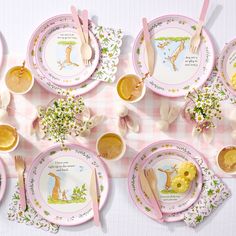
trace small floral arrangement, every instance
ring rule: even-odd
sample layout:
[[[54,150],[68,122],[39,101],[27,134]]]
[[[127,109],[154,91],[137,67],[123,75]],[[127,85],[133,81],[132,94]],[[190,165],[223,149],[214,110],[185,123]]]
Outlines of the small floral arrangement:
[[[40,125],[46,137],[50,140],[61,143],[62,147],[65,147],[64,142],[66,139],[67,135],[73,135],[78,136],[85,131],[85,127],[83,122],[81,122],[80,117],[85,107],[85,105],[82,97],[78,97],[70,96],[68,93],[67,96],[53,101],[52,104],[46,107],[39,107],[39,119]]]
[[[207,87],[206,87],[202,90],[194,90],[193,92],[189,92],[186,97],[189,101],[187,107],[186,105],[185,113],[188,113],[190,120],[196,122],[196,129],[198,132],[202,132],[204,128],[205,129],[211,128],[215,128],[215,126],[214,121],[213,123],[214,118],[221,120],[222,118],[221,113],[222,113],[221,109],[220,100],[217,95],[213,92]]]
[[[32,133],[38,134],[37,136],[40,138],[46,138],[55,142],[61,143],[62,148],[66,150],[65,141],[68,136],[72,135],[75,137],[86,137],[91,134],[91,130],[104,121],[105,117],[102,115],[92,115],[90,109],[87,107],[85,105],[82,97],[75,97],[67,93],[65,97],[53,100],[47,107],[40,107],[37,116],[32,123]]]

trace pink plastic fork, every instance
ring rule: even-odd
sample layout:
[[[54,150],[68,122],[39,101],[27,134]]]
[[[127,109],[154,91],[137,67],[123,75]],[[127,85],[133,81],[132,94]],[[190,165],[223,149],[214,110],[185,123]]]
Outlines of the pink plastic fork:
[[[204,0],[203,6],[201,12],[200,18],[198,24],[196,28],[196,32],[195,33],[191,39],[190,45],[190,49],[192,53],[196,53],[199,47],[201,40],[201,35],[202,29],[205,19],[207,11],[209,4],[209,0]]]
[[[203,24],[205,20],[206,15],[208,8],[209,4],[209,0],[204,0],[204,3],[203,4],[201,13],[199,21],[200,22]]]

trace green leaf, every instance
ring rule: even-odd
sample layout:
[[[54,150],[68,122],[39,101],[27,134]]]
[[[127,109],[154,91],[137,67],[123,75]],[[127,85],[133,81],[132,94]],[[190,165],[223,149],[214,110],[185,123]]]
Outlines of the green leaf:
[[[202,220],[202,216],[200,215],[198,215],[195,219],[197,223],[200,223]]]
[[[108,52],[108,48],[102,48],[102,53],[105,54]]]
[[[140,52],[140,48],[137,48],[136,52],[139,56]]]
[[[215,192],[211,189],[209,189],[207,194],[209,195],[207,196],[212,196],[214,193]]]
[[[49,215],[51,214],[47,211],[44,211],[44,214],[48,216]]]
[[[77,44],[77,42],[73,41],[59,41],[58,44],[61,45],[73,45]]]
[[[24,220],[27,222],[31,221],[30,220],[30,218],[26,216],[25,215]]]
[[[170,40],[171,41],[177,42],[182,41],[186,41],[190,39],[190,37],[157,37],[159,38],[155,38],[155,40],[162,41]]]
[[[155,147],[151,149],[151,152],[153,152],[157,150],[157,148]]]
[[[104,186],[102,185],[100,185],[100,191],[103,192],[104,188]]]
[[[56,152],[57,151],[52,151],[51,150],[50,155],[54,155]]]
[[[145,209],[148,213],[149,212],[152,210],[148,207],[145,207]]]

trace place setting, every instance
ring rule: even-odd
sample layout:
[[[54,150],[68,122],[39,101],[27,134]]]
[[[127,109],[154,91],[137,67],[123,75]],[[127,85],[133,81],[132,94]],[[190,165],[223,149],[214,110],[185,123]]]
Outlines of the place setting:
[[[34,160],[28,173],[26,187],[30,201],[35,210],[46,219],[53,223],[61,225],[77,225],[85,222],[92,218],[94,218],[96,225],[100,226],[99,213],[99,209],[101,209],[106,201],[108,195],[109,183],[106,170],[103,164],[95,154],[81,147],[74,145],[68,145],[69,151],[62,151],[59,145],[41,154],[36,158]]]
[[[233,141],[236,136],[236,108],[226,115],[223,110],[229,104],[234,104],[236,85],[236,41],[233,40],[225,46],[217,59],[212,36],[206,27],[206,17],[208,10],[209,0],[204,0],[199,20],[176,14],[158,16],[151,20],[144,16],[139,20],[140,29],[133,43],[131,68],[117,79],[117,69],[126,69],[119,64],[123,34],[123,30],[110,28],[96,24],[91,18],[87,9],[80,10],[70,5],[66,14],[59,14],[43,21],[32,34],[29,40],[25,59],[19,64],[7,68],[0,91],[0,207],[7,188],[7,174],[12,174],[12,165],[17,180],[13,194],[9,200],[7,216],[8,220],[24,224],[53,233],[58,233],[60,229],[84,224],[89,221],[93,221],[93,226],[103,229],[106,222],[103,209],[110,196],[111,182],[110,177],[126,177],[130,201],[138,210],[156,223],[168,227],[174,222],[193,228],[206,221],[233,194],[220,177],[232,178],[236,176],[236,148]],[[33,89],[37,82],[43,89],[40,99],[34,104],[35,93]],[[14,108],[22,97],[34,107],[22,106],[22,112]],[[99,90],[100,96],[93,97],[100,83],[111,84],[108,90]],[[211,159],[208,149],[214,147],[218,151]],[[0,41],[0,65],[2,60],[2,45]],[[224,136],[228,131],[232,132],[224,141]],[[23,122],[18,117],[28,120]],[[88,99],[86,93],[92,95]]]
[[[98,158],[96,154],[76,144],[67,144],[67,150],[62,150],[59,144],[39,154],[34,160],[27,172],[27,179],[25,176],[26,165],[22,156],[15,156],[15,163],[18,180],[17,190],[14,194],[8,212],[8,219],[12,221],[16,221],[30,225],[55,233],[59,230],[59,225],[64,226],[72,226],[82,224],[93,218],[95,225],[99,227],[103,224],[100,219],[101,210],[107,200],[109,191],[109,181],[107,171],[102,161]],[[3,175],[2,180],[3,188],[6,180]]]
[[[27,61],[37,82],[46,89],[54,94],[63,93],[69,88],[74,96],[78,96],[88,92],[97,86],[101,81],[110,83],[114,81],[115,77],[116,67],[118,63],[118,57],[120,53],[120,48],[122,41],[122,31],[95,25],[92,21],[88,19],[88,10],[82,11],[81,16],[78,17],[76,8],[71,5],[71,14],[65,14],[56,16],[49,19],[42,23],[34,32],[28,44]]]
[[[230,191],[212,171],[207,168],[204,156],[191,146],[185,143],[175,140],[164,140],[152,144],[144,148],[134,159],[130,167],[128,181],[129,191],[133,201],[139,210],[159,223],[169,222],[184,221],[189,227],[195,227],[201,222],[226,199],[230,196]]]
[[[145,17],[142,20],[142,29],[139,33],[134,42],[132,53],[132,60],[136,75],[130,74],[122,76],[118,81],[117,86],[117,93],[121,99],[132,103],[141,100],[144,96],[147,87],[157,94],[167,97],[171,97],[175,98],[184,96],[195,88],[201,87],[211,75],[215,61],[215,52],[213,42],[208,32],[203,26],[208,7],[209,1],[204,1],[201,14],[198,22],[188,17],[177,15],[169,15],[157,18],[149,22]]]

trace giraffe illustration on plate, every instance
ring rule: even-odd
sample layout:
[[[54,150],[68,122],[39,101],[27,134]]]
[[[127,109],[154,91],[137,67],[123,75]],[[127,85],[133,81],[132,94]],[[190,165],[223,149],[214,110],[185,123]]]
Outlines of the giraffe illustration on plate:
[[[178,70],[177,69],[176,65],[176,61],[179,55],[184,49],[185,45],[184,47],[184,41],[182,40],[179,45],[171,56],[168,57],[169,60],[172,66],[174,71]]]
[[[63,184],[63,180],[65,180],[66,176],[63,177],[63,178],[56,174],[52,172],[48,172],[49,178],[49,183],[51,184],[53,179],[52,190],[50,187],[48,198],[48,204],[65,204],[80,203],[84,203],[87,199],[87,187],[85,183],[84,183],[80,186],[75,186],[70,189],[62,189],[62,184],[63,186],[66,184]]]
[[[189,45],[190,37],[157,37],[159,38],[155,38],[156,47],[158,51],[158,55],[162,58],[162,63],[170,67],[174,72],[179,70],[184,60],[187,53],[188,45]]]
[[[161,190],[161,193],[165,194],[169,194],[174,193],[172,189],[171,190],[172,176],[176,171],[177,173],[176,165],[174,165],[167,169],[158,168],[158,172],[159,171],[165,174],[166,178],[165,183],[165,189]]]
[[[78,66],[80,65],[72,61],[71,56],[71,54],[73,50],[73,45],[74,45],[77,43],[73,41],[60,41],[57,43],[64,46],[65,45],[66,45],[65,52],[65,60],[61,61],[59,61],[57,62],[60,70],[62,70],[67,67],[70,66],[80,67]]]

